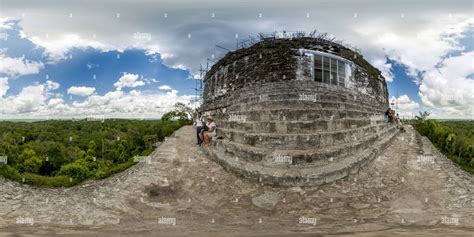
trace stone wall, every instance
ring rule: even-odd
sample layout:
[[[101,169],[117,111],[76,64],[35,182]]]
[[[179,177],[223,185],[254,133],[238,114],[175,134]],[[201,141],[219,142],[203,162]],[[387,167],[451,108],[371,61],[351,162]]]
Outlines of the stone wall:
[[[350,50],[343,46],[327,41],[320,41],[310,38],[300,38],[298,39],[278,39],[262,41],[249,48],[245,48],[234,52],[229,53],[211,68],[204,78],[204,84],[205,84],[203,96],[205,105],[212,102],[216,98],[224,96],[229,92],[253,85],[256,86],[270,82],[296,80],[315,80],[308,75],[308,73],[300,72],[309,70],[311,66],[305,60],[300,51],[302,49],[307,49],[331,54],[339,56],[353,62],[354,72],[355,76],[351,80],[349,85],[352,90],[356,90],[368,96],[377,97],[378,100],[388,106],[388,94],[385,80],[381,75],[380,71],[372,66],[359,54]],[[302,65],[306,66],[302,69]]]
[[[207,150],[209,154],[225,167],[241,175],[264,182],[291,185],[305,183],[318,184],[335,180],[346,176],[374,157],[377,152],[387,144],[396,132],[396,127],[383,121],[383,114],[388,106],[388,96],[385,81],[378,70],[371,66],[357,53],[347,54],[348,49],[331,43],[317,45],[313,39],[279,39],[261,42],[251,47],[230,53],[213,66],[206,76],[203,102],[201,109],[204,113],[215,117],[218,128],[219,139],[216,146]],[[349,60],[352,73],[344,86],[332,85],[315,81],[308,71],[313,70],[305,55],[306,50],[328,53]]]

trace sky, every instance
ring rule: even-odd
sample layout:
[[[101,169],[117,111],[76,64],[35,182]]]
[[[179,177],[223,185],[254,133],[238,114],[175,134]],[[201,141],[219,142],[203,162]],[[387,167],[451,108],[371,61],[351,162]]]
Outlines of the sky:
[[[341,0],[308,1],[294,0],[241,1],[143,0],[126,1],[122,0],[65,0],[0,0],[0,119],[55,118],[78,118],[88,116],[98,116],[128,118],[158,118],[178,101],[196,107],[195,87],[200,75],[200,67],[217,60],[228,52],[216,45],[234,51],[238,43],[261,32],[288,31],[325,32],[346,44],[359,48],[366,59],[382,71],[388,85],[390,101],[402,116],[412,116],[420,111],[429,111],[432,118],[473,119],[474,107],[474,13],[473,1],[405,1],[363,0],[359,1]]]

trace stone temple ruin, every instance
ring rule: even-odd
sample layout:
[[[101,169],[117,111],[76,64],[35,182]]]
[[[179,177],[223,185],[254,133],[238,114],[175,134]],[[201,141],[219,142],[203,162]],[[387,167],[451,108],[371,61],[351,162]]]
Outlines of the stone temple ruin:
[[[281,185],[316,185],[331,182],[347,176],[374,159],[398,132],[398,126],[384,122],[384,112],[389,106],[386,82],[379,70],[372,66],[357,52],[347,47],[321,37],[303,37],[267,37],[249,47],[230,52],[211,67],[204,77],[203,103],[200,110],[205,114],[214,116],[218,129],[218,138],[215,145],[205,150],[215,160],[228,170],[245,177],[267,183]]]

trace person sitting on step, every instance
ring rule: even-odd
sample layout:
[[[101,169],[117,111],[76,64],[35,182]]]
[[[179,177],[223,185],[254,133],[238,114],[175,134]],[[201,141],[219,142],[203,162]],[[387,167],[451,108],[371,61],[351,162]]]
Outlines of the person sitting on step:
[[[201,140],[203,141],[203,145],[206,147],[209,145],[210,141],[211,138],[216,136],[217,132],[216,134],[217,127],[212,116],[208,116],[207,119],[206,127],[209,129],[206,131],[201,132]]]
[[[196,145],[201,145],[202,141],[200,137],[201,132],[207,130],[207,129],[204,125],[205,122],[204,117],[201,112],[197,112],[197,114],[193,122],[193,127],[197,129],[196,130],[197,141]]]

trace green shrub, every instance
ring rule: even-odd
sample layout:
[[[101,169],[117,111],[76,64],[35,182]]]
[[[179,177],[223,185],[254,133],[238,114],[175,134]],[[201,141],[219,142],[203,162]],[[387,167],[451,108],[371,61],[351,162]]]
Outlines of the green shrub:
[[[59,174],[60,175],[64,175],[72,178],[78,180],[84,180],[90,176],[91,175],[87,167],[81,165],[76,163],[71,163],[73,164],[68,164],[61,167]]]
[[[21,180],[21,175],[18,171],[18,170],[14,168],[9,165],[0,165],[0,175],[9,179],[19,181]]]
[[[64,176],[58,176],[50,177],[29,173],[25,173],[21,175],[23,176],[21,177],[25,179],[24,183],[32,185],[48,187],[69,187],[74,185],[78,183],[83,180],[78,180],[70,179],[70,177]]]
[[[440,122],[430,119],[426,120],[422,119],[417,119],[415,122],[415,129],[422,135],[427,136],[434,145],[449,158],[465,170],[473,174],[474,174],[474,162],[473,155],[474,133],[472,132],[474,129],[474,121],[448,121]]]
[[[36,173],[38,173],[43,161],[39,157],[35,156],[34,157],[28,158],[28,159],[24,161],[23,165],[25,172]]]

